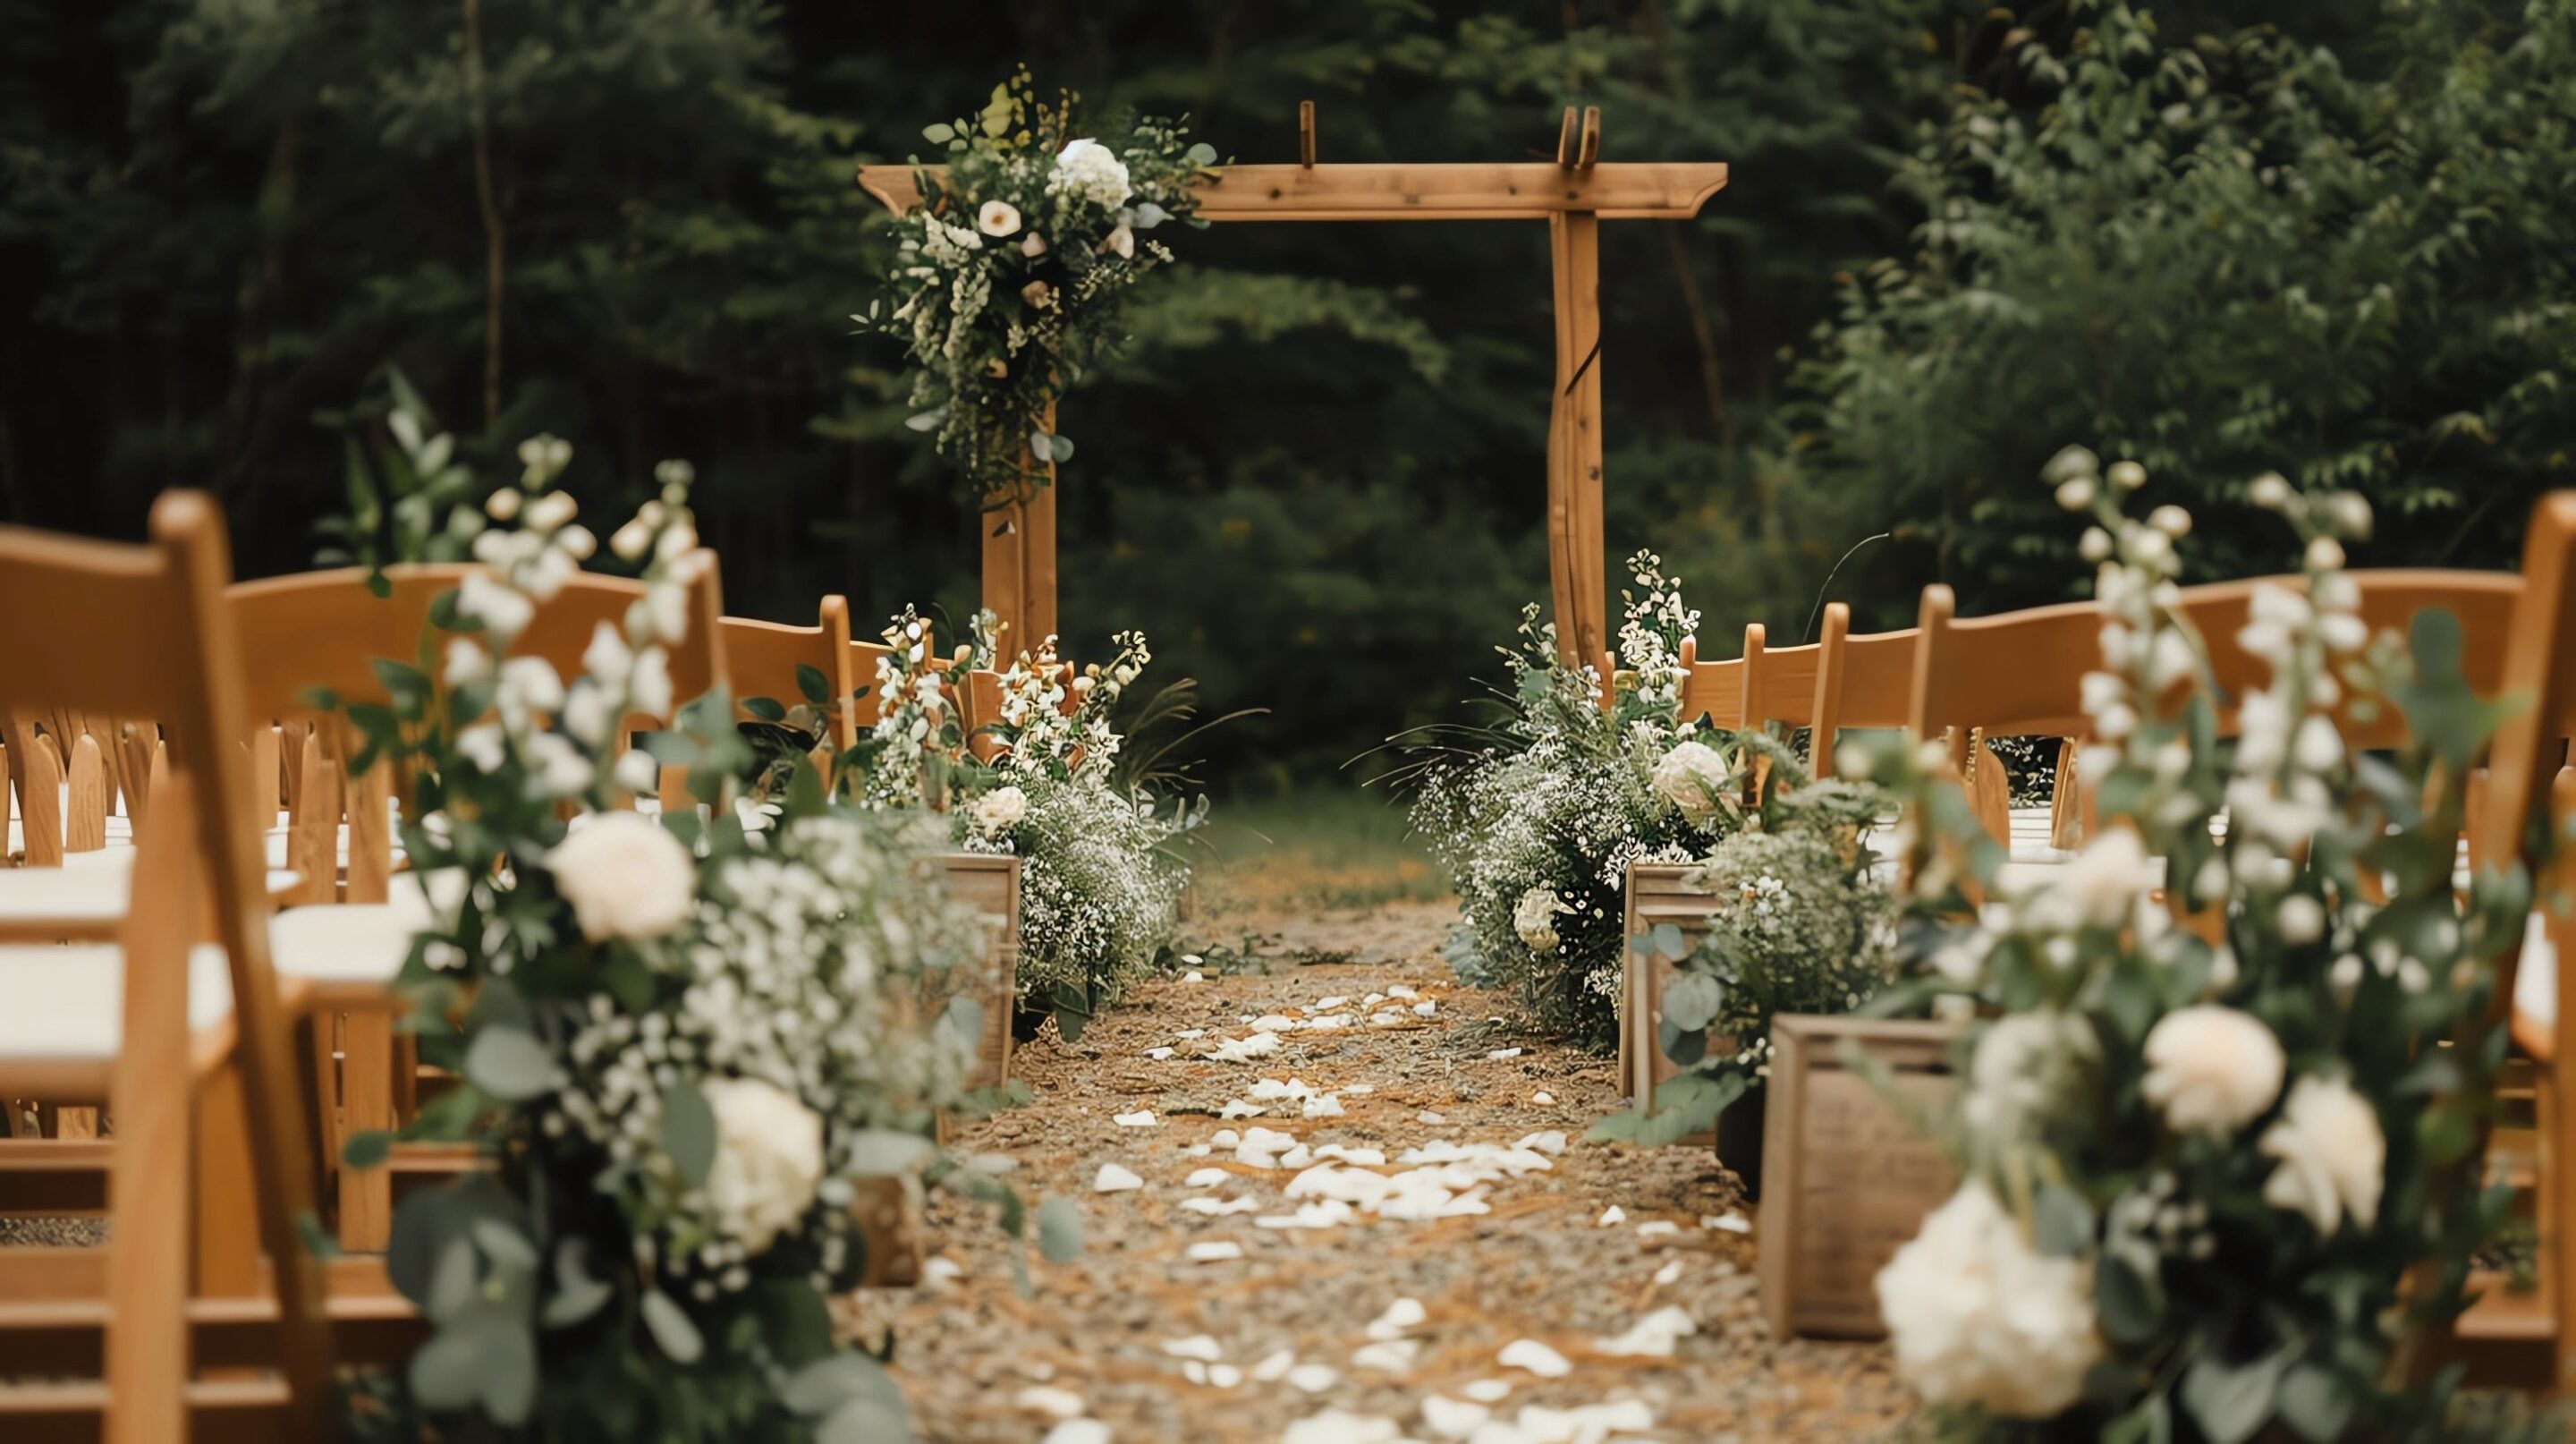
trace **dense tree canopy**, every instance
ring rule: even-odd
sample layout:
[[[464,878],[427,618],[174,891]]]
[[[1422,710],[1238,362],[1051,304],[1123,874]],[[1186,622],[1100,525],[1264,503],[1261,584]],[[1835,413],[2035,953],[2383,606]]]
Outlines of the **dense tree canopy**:
[[[1726,159],[1735,179],[1698,221],[1605,228],[1610,545],[1662,549],[1708,616],[1713,654],[1744,619],[1795,632],[1836,556],[1877,530],[1901,531],[1835,583],[1893,624],[1912,585],[1947,574],[1987,606],[2055,590],[2068,527],[2039,509],[2037,461],[2069,439],[2146,460],[2178,495],[2223,499],[2261,467],[2358,481],[2398,518],[2387,556],[2501,562],[2526,498],[2566,472],[2554,391],[2564,349],[2568,32],[2564,6],[2501,0],[2129,7],[2049,0],[2018,14],[1965,0],[1380,0],[899,6],[741,0],[128,0],[79,6],[0,0],[14,63],[0,77],[0,506],[13,521],[130,533],[161,486],[215,487],[253,571],[308,564],[312,518],[338,504],[342,442],[315,415],[350,405],[397,362],[456,428],[497,453],[540,428],[575,441],[574,486],[604,512],[638,496],[657,458],[690,457],[736,611],[788,617],[838,588],[868,616],[917,598],[970,607],[975,530],[904,418],[895,349],[847,320],[875,291],[853,163],[903,157],[1021,61],[1095,105],[1179,113],[1229,158],[1289,159],[1296,100],[1316,99],[1327,159],[1495,160],[1548,154],[1561,104],[1600,104],[1610,157]],[[1539,226],[1229,226],[1191,234],[1135,311],[1133,344],[1072,396],[1084,448],[1065,473],[1065,616],[1078,652],[1136,624],[1219,705],[1276,707],[1224,745],[1239,780],[1310,775],[1462,697],[1546,575],[1540,524],[1550,292]],[[2212,564],[2247,569],[2278,559],[2214,547]]]

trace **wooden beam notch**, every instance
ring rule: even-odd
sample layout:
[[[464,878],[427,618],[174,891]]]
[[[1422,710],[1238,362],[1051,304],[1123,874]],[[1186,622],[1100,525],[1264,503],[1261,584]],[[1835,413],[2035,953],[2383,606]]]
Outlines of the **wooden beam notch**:
[[[1302,169],[1312,170],[1317,162],[1317,146],[1315,106],[1313,100],[1302,100],[1299,105],[1298,129],[1299,137],[1299,164]]]

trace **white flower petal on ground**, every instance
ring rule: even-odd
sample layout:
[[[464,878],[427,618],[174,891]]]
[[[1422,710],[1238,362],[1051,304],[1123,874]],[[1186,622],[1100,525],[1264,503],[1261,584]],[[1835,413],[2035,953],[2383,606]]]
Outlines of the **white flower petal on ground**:
[[[1594,1346],[1597,1352],[1617,1356],[1640,1357],[1671,1357],[1679,1339],[1699,1332],[1696,1321],[1686,1310],[1669,1305],[1645,1315],[1620,1336],[1599,1338]]]
[[[1223,1349],[1212,1336],[1202,1334],[1164,1342],[1159,1348],[1168,1357],[1214,1362],[1223,1358]]]
[[[1743,1235],[1751,1234],[1753,1224],[1738,1213],[1731,1212],[1724,1215],[1702,1217],[1701,1223],[1703,1228]]]
[[[1159,1125],[1155,1115],[1149,1110],[1140,1110],[1136,1112],[1114,1115],[1113,1122],[1122,1127],[1137,1128],[1155,1127]]]
[[[921,1270],[921,1280],[923,1288],[936,1290],[962,1277],[965,1272],[964,1266],[952,1259],[934,1255],[924,1261]]]
[[[1486,1379],[1472,1382],[1460,1387],[1458,1391],[1469,1399],[1488,1404],[1499,1402],[1510,1394],[1514,1386],[1511,1381],[1504,1379]]]
[[[1673,1258],[1661,1267],[1652,1277],[1652,1283],[1659,1286],[1672,1284],[1680,1278],[1683,1272],[1683,1261],[1679,1258]]]
[[[1640,1400],[1630,1399],[1560,1410],[1537,1405],[1524,1405],[1514,1418],[1515,1438],[1525,1444],[1573,1444],[1577,1441],[1606,1440],[1623,1431],[1652,1429],[1656,1421],[1652,1409]]]
[[[1490,1417],[1491,1410],[1486,1405],[1451,1399],[1435,1393],[1422,1399],[1422,1414],[1424,1426],[1434,1436],[1445,1439],[1464,1440]]]
[[[1167,1046],[1149,1048],[1144,1055],[1150,1060],[1159,1061],[1166,1061],[1174,1056],[1176,1050]]]
[[[1598,1226],[1605,1227],[1614,1226],[1625,1221],[1626,1217],[1624,1209],[1615,1204],[1606,1208],[1597,1220]]]
[[[1507,1345],[1497,1354],[1497,1362],[1504,1367],[1520,1369],[1543,1378],[1560,1378],[1571,1372],[1573,1366],[1563,1355],[1545,1343],[1524,1337]]]
[[[1227,1101],[1220,1111],[1219,1118],[1229,1121],[1242,1118],[1264,1116],[1268,1110],[1256,1104],[1240,1099]]]
[[[1206,1216],[1219,1217],[1254,1211],[1262,1207],[1261,1200],[1248,1196],[1232,1199],[1221,1199],[1210,1196],[1204,1196],[1183,1200],[1177,1205],[1182,1211]]]
[[[1328,1409],[1319,1414],[1292,1424],[1281,1437],[1281,1444],[1396,1444],[1403,1432],[1394,1420],[1380,1416],[1352,1415],[1336,1409]]]
[[[1095,1176],[1092,1190],[1097,1193],[1111,1193],[1141,1190],[1144,1185],[1140,1175],[1116,1163],[1103,1163]]]
[[[1086,1403],[1081,1396],[1068,1390],[1044,1385],[1032,1385],[1022,1389],[1014,1397],[1014,1403],[1020,1409],[1046,1415],[1061,1420],[1074,1418],[1082,1414]]]
[[[1248,1375],[1256,1382],[1276,1382],[1284,1378],[1296,1365],[1296,1357],[1292,1350],[1280,1349],[1268,1355],[1251,1367]]]
[[[1348,1001],[1347,997],[1337,995],[1325,998],[1313,1005],[1312,1011],[1320,1013],[1329,1013],[1346,1005]]]
[[[1256,1081],[1248,1091],[1249,1096],[1255,1100],[1276,1101],[1287,1099],[1301,1099],[1314,1096],[1315,1090],[1300,1079],[1281,1080],[1266,1077]]]
[[[1341,1377],[1339,1371],[1323,1364],[1297,1365],[1286,1371],[1283,1377],[1291,1385],[1310,1395],[1322,1392],[1333,1387]]]
[[[1204,1056],[1210,1061],[1242,1063],[1277,1052],[1280,1046],[1279,1037],[1273,1033],[1257,1033],[1243,1040],[1223,1039]]]
[[[1107,1424],[1087,1418],[1076,1418],[1062,1421],[1049,1431],[1040,1444],[1109,1444],[1113,1437]]]
[[[1411,999],[1418,996],[1417,990],[1410,985],[1401,983],[1390,986],[1386,991],[1385,996],[1396,999]]]
[[[1209,1365],[1205,1382],[1210,1386],[1221,1389],[1231,1389],[1240,1385],[1246,1375],[1241,1368],[1228,1364],[1218,1363]]]
[[[1256,1227],[1271,1230],[1295,1230],[1312,1231],[1333,1228],[1353,1221],[1358,1215],[1351,1206],[1338,1200],[1328,1199],[1301,1205],[1293,1215],[1265,1215],[1254,1220]]]
[[[1184,1186],[1194,1188],[1205,1188],[1220,1185],[1228,1181],[1233,1176],[1223,1169],[1210,1167],[1194,1171],[1184,1181]]]
[[[1542,1090],[1533,1094],[1530,1099],[1531,1104],[1541,1106],[1553,1106],[1556,1101],[1550,1092]]]
[[[1680,1225],[1669,1220],[1658,1219],[1645,1221],[1637,1226],[1636,1232],[1639,1240],[1677,1235],[1681,1232]]]
[[[1302,1108],[1302,1116],[1310,1119],[1344,1116],[1345,1110],[1338,1098],[1330,1094],[1306,1100]]]
[[[1515,1150],[1526,1150],[1553,1156],[1562,1155],[1567,1146],[1567,1136],[1562,1130],[1546,1130],[1526,1135],[1513,1145]]]
[[[1398,1374],[1409,1373],[1421,1347],[1420,1341],[1408,1339],[1388,1339],[1369,1344],[1353,1352],[1351,1362],[1353,1369]]]
[[[1445,1115],[1434,1111],[1425,1110],[1417,1114],[1417,1121],[1427,1125],[1441,1125],[1447,1122]]]
[[[1392,1302],[1380,1317],[1369,1324],[1364,1331],[1369,1340],[1383,1340],[1400,1338],[1427,1321],[1427,1309],[1418,1299],[1401,1297]]]
[[[1487,1055],[1489,1060],[1496,1061],[1502,1061],[1520,1057],[1524,1050],[1518,1046],[1491,1050]]]
[[[1436,1016],[1438,1009],[1437,1002],[1429,1000],[1424,1000],[1413,1005],[1412,1012],[1417,1016],[1427,1018]]]
[[[1185,1256],[1189,1262],[1198,1263],[1221,1262],[1241,1259],[1244,1255],[1240,1245],[1231,1241],[1213,1240],[1193,1243],[1186,1247]]]

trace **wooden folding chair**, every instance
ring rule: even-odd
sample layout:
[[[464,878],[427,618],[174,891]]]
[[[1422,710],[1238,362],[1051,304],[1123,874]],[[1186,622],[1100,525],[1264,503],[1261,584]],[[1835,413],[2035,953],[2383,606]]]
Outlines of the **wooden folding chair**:
[[[28,1344],[85,1335],[97,1377],[0,1386],[0,1432],[11,1438],[93,1437],[150,1444],[190,1437],[192,1418],[265,1438],[318,1439],[334,1432],[333,1353],[319,1269],[297,1230],[313,1199],[287,1000],[270,969],[263,871],[250,821],[248,757],[227,741],[240,699],[239,650],[220,596],[230,565],[219,513],[202,494],[169,493],[153,508],[149,546],[121,546],[0,530],[0,615],[33,616],[77,598],[81,624],[0,631],[0,710],[17,717],[38,706],[160,720],[169,730],[168,777],[155,789],[134,872],[133,905],[121,919],[16,917],[1,923],[0,1091],[110,1101],[116,1133],[106,1142],[0,1141],[0,1205],[46,1207],[63,1175],[94,1172],[105,1153],[110,1241],[100,1250],[0,1249],[0,1358],[51,1357]],[[268,1305],[269,1366],[247,1377],[197,1377],[191,1366],[191,1298],[223,1300],[252,1315]]]
[[[325,688],[343,704],[391,701],[373,661],[414,659],[435,600],[458,587],[474,567],[442,563],[389,568],[387,596],[372,595],[360,568],[308,573],[238,584],[225,595],[246,659],[241,732],[255,738],[274,730],[300,743],[286,826],[288,864],[303,880],[274,924],[276,968],[297,985],[314,1016],[314,1067],[320,1082],[319,1128],[324,1175],[336,1199],[336,1226],[344,1249],[380,1251],[389,1234],[397,1184],[446,1176],[469,1161],[459,1150],[399,1148],[385,1168],[346,1170],[339,1155],[350,1136],[397,1126],[415,1108],[421,1073],[407,1039],[396,1039],[393,985],[419,931],[434,919],[438,905],[417,873],[401,870],[394,851],[396,779],[387,765],[353,774],[354,741],[341,719],[315,710],[308,695]],[[598,626],[618,627],[645,589],[641,582],[582,573],[545,602],[511,645],[509,656],[542,658],[567,680],[577,675]],[[675,704],[703,695],[724,681],[720,576],[712,553],[700,553],[690,591],[689,634],[669,655]],[[673,718],[632,713],[620,722],[624,746]],[[663,792],[690,806],[674,769],[665,769]]]
[[[889,649],[853,642],[847,598],[834,593],[820,599],[817,624],[811,628],[726,616],[718,623],[728,666],[743,689],[742,698],[767,697],[791,708],[805,701],[798,668],[811,668],[823,677],[828,696],[835,705],[830,741],[837,751],[854,747],[860,722],[855,694],[865,685],[873,698],[874,656]],[[867,670],[858,670],[864,656]],[[877,714],[871,707],[868,722]]]

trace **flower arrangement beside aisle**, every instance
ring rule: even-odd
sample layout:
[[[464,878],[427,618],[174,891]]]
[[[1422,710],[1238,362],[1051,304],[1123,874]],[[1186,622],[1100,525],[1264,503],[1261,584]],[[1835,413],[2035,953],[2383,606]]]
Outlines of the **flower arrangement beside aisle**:
[[[2505,1222],[2509,1191],[2484,1186],[2468,1166],[2503,1044],[2490,1012],[2491,962],[2521,936],[2532,890],[2520,868],[2484,869],[2457,893],[2452,868],[2470,768],[2504,708],[2476,697],[2461,672],[2461,630],[2446,612],[2419,614],[2407,639],[2369,634],[2342,548],[2370,524],[2360,498],[2258,479],[2251,495],[2294,527],[2305,558],[2297,581],[2258,583],[2238,645],[2270,672],[2235,701],[2239,737],[2222,742],[2206,647],[2175,608],[2188,516],[2170,505],[2130,519],[2121,504],[2148,479],[2134,462],[2102,466],[2080,449],[2061,454],[2048,477],[2064,506],[2090,516],[2082,553],[2099,564],[2102,666],[2083,685],[2096,742],[2079,759],[2104,828],[2060,874],[1960,922],[1959,884],[1994,881],[1998,859],[1931,758],[1893,748],[1856,760],[1938,822],[1921,837],[1920,901],[1935,920],[1922,989],[1985,1019],[1972,1030],[1949,1136],[1964,1176],[1958,1192],[1877,1277],[1900,1372],[1939,1408],[1945,1438],[2342,1438],[2441,1439],[2454,1375],[2409,1368],[2414,1352],[2461,1310],[2472,1255]],[[2336,719],[2395,713],[2409,740],[2387,754],[2353,750]]]

